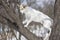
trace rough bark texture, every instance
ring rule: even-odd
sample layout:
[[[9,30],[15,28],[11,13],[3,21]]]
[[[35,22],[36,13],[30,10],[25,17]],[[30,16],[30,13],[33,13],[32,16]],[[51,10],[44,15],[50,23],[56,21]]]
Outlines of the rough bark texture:
[[[50,39],[51,40],[60,40],[60,0],[55,0],[54,12],[54,23],[52,33]]]

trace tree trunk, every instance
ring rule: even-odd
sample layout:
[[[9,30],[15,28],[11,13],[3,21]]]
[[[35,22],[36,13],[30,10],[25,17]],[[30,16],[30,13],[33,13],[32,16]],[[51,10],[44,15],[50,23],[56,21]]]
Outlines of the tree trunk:
[[[54,23],[52,33],[50,39],[51,40],[60,40],[60,0],[55,0],[54,12]]]

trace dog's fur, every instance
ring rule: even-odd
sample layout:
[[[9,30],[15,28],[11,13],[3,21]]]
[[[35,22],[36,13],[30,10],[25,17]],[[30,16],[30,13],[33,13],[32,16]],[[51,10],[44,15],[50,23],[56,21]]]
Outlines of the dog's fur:
[[[43,27],[41,28],[41,30],[46,31],[42,29],[43,28],[45,27],[46,29],[49,29],[47,31],[49,30],[49,33],[47,32],[45,35],[47,35],[43,38],[43,40],[49,40],[49,37],[51,33],[51,26],[53,21],[51,18],[44,14],[43,13],[32,8],[27,6],[23,7],[23,5],[20,6],[20,11],[22,14],[24,13],[25,14],[26,20],[23,21],[23,24],[26,24],[26,25],[24,25],[24,27],[28,27],[28,26],[33,20],[34,22],[39,22],[40,23],[43,24]],[[41,34],[42,35],[42,34]],[[42,37],[43,37],[43,36]]]

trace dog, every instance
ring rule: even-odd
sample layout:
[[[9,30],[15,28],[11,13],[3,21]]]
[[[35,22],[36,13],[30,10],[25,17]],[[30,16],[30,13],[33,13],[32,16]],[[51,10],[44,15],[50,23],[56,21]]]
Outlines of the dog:
[[[51,33],[51,27],[53,23],[53,19],[50,18],[50,17],[44,14],[44,13],[34,9],[26,5],[20,5],[20,11],[22,14],[25,14],[25,17],[26,19],[22,23],[27,25],[24,25],[24,27],[28,27],[28,26],[32,21],[37,22],[43,24],[43,26],[41,27],[40,32],[42,38],[43,37],[43,40],[49,40],[49,37]],[[43,35],[45,35],[44,37]],[[47,32],[44,31],[47,31]],[[44,33],[46,33],[44,34]],[[47,30],[46,30],[47,29]],[[49,32],[48,31],[49,31]]]

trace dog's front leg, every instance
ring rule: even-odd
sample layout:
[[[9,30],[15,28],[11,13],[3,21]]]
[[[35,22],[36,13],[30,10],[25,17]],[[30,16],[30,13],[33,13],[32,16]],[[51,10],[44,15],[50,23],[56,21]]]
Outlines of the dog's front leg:
[[[26,19],[22,22],[23,24],[27,23],[28,20]]]
[[[28,20],[26,25],[23,26],[26,27],[32,22],[32,19]]]

